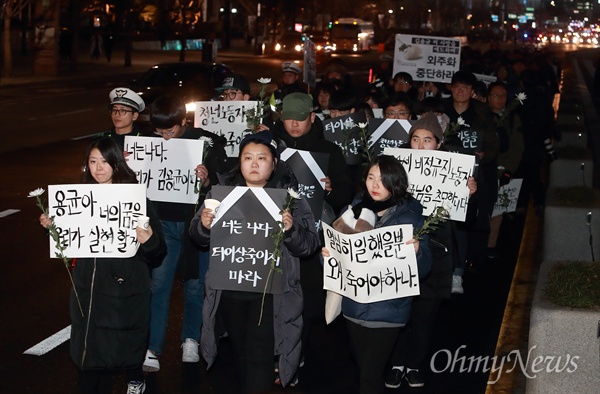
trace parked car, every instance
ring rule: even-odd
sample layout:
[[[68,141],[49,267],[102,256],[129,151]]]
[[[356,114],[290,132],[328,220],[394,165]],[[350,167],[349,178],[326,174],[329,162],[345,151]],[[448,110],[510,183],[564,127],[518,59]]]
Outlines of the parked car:
[[[274,48],[275,55],[290,57],[296,57],[294,56],[302,57],[304,48],[304,41],[305,39],[303,34],[296,32],[285,32],[276,40]]]
[[[143,123],[149,123],[149,108],[155,99],[166,94],[179,96],[185,102],[188,115],[188,121],[193,121],[196,101],[209,101],[217,96],[215,88],[221,86],[226,75],[232,73],[231,69],[223,64],[204,62],[176,62],[155,65],[138,78],[132,81],[131,88],[144,99],[146,106],[144,112],[140,114],[139,121]]]

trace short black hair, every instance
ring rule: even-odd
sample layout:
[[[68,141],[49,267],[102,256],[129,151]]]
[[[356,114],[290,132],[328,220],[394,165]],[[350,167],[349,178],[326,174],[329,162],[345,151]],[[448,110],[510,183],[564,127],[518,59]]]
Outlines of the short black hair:
[[[186,110],[185,103],[179,97],[173,96],[161,96],[154,101],[151,106],[150,122],[155,128],[164,129],[168,129],[177,125],[181,125],[184,119],[186,119]]]
[[[329,103],[329,109],[344,111],[350,110],[354,108],[356,104],[356,97],[354,93],[348,90],[337,90],[331,93]]]
[[[366,193],[366,182],[370,169],[375,166],[379,166],[381,177],[381,183],[391,195],[392,202],[396,203],[410,195],[408,191],[408,176],[403,166],[394,156],[382,155],[374,158],[369,164],[364,173],[363,180],[363,186]]]
[[[477,81],[477,80],[475,76],[472,72],[463,70],[458,70],[460,71],[455,72],[451,80],[451,85],[453,85],[457,83],[461,83],[469,86],[474,87]]]
[[[384,104],[383,107],[384,112],[388,107],[393,106],[397,106],[401,104],[405,105],[411,114],[413,105],[412,101],[409,96],[406,92],[396,92],[393,96],[389,97]]]
[[[408,82],[411,83],[413,82],[413,78],[412,75],[406,72],[399,72],[394,75],[393,80],[394,82],[399,79],[403,79]]]

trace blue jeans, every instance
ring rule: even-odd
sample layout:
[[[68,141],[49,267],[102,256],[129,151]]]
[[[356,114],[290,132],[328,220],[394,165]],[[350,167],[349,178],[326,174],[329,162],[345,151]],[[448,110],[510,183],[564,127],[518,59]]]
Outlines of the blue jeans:
[[[170,298],[174,280],[183,247],[184,237],[188,237],[188,232],[184,222],[161,221],[162,227],[167,248],[167,254],[160,266],[152,270],[151,322],[148,348],[157,354],[161,354],[164,346],[168,318]],[[199,279],[187,279],[183,284],[184,292],[184,312],[181,340],[183,343],[187,337],[199,341],[202,321],[202,310],[204,293],[205,275],[208,268],[209,252],[200,252],[198,261],[199,267]]]

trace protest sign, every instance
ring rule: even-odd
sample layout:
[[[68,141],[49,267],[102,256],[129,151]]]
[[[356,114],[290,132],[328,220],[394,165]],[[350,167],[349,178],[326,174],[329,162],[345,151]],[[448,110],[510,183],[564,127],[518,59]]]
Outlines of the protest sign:
[[[125,136],[125,151],[129,152],[127,163],[136,174],[139,183],[146,185],[148,198],[153,201],[195,204],[198,199],[198,194],[195,190],[199,185],[199,180],[195,174],[195,167],[203,162],[203,150],[204,142],[200,140],[182,139],[177,138],[166,140],[162,138]]]
[[[369,119],[369,133],[370,131],[369,147],[375,156],[381,155],[385,148],[399,148],[403,145],[409,142],[409,131],[415,121],[392,119]]]
[[[212,186],[211,198],[220,201],[211,229],[209,276],[214,289],[256,292],[263,292],[271,269],[274,247],[273,234],[280,229],[281,211],[287,195],[287,190],[253,187],[240,187]],[[274,271],[270,275],[266,292],[276,294],[282,293],[282,274]],[[275,269],[282,267],[278,258],[274,265]]]
[[[317,65],[316,58],[316,54],[317,50],[316,45],[309,37],[305,37],[304,42],[304,56],[303,79],[304,83],[313,88],[315,87],[316,83]]]
[[[361,160],[361,130],[358,124],[367,124],[366,116],[363,110],[354,113],[334,118],[323,120],[324,134],[325,139],[334,143],[340,147],[348,165],[353,165],[360,164]]]
[[[320,221],[323,208],[325,188],[325,183],[320,180],[325,178],[327,173],[329,161],[329,154],[305,151],[286,148],[280,155],[281,160],[287,163],[292,170],[298,182],[298,188],[297,192],[307,201],[312,211],[316,221],[316,229],[320,230]]]
[[[458,221],[465,221],[469,196],[469,190],[467,184],[470,175],[471,177],[476,158],[473,156],[436,150],[427,150],[388,148],[383,153],[397,158],[402,164],[407,173],[409,184],[408,190],[423,206],[423,214],[428,215],[435,211],[436,207],[442,206],[448,210],[450,219]]]
[[[195,103],[196,105],[194,120],[194,126],[214,133],[225,137],[227,141],[225,147],[226,154],[230,157],[238,157],[239,153],[239,145],[245,134],[249,132],[247,122],[246,113],[249,109],[257,107],[257,102],[253,101],[201,101]]]
[[[122,258],[131,257],[135,255],[139,246],[135,229],[137,225],[137,218],[146,215],[146,188],[139,184],[109,184],[105,185],[93,184],[70,184],[68,185],[49,185],[48,192],[49,216],[53,218],[65,256],[69,258],[111,257]],[[50,237],[50,256],[55,257],[58,250],[54,241]]]
[[[509,183],[500,187],[498,191],[498,194],[497,198],[492,215],[492,217],[498,216],[504,213],[515,212],[516,210],[518,199],[522,184],[523,179],[511,179]]]
[[[360,303],[368,303],[410,296],[419,295],[419,284],[417,263],[414,246],[404,243],[413,238],[413,225],[400,225],[384,227],[352,235],[344,234],[337,231],[332,227],[324,223],[325,247],[330,251],[330,256],[324,259],[324,288],[342,295]]]
[[[450,83],[454,73],[460,69],[460,60],[461,44],[458,38],[412,35],[400,34],[396,35],[393,76],[402,71],[407,72],[412,76],[414,81],[430,81],[435,82]]]

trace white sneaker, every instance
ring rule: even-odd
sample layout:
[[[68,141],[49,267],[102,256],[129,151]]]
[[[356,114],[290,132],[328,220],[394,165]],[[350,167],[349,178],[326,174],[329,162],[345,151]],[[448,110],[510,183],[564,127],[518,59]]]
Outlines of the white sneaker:
[[[186,338],[185,342],[180,346],[183,348],[182,357],[182,362],[193,363],[198,362],[199,360],[198,345],[197,341],[190,338]]]
[[[456,294],[463,294],[464,290],[462,284],[463,280],[461,276],[455,275],[453,275],[452,280],[452,284],[451,293]]]
[[[143,394],[145,391],[145,382],[143,381],[130,381],[132,382],[128,382],[128,386],[127,393],[125,394]]]
[[[160,370],[160,365],[157,357],[149,350],[147,350],[145,358],[143,365],[143,371],[148,372],[156,372]]]

